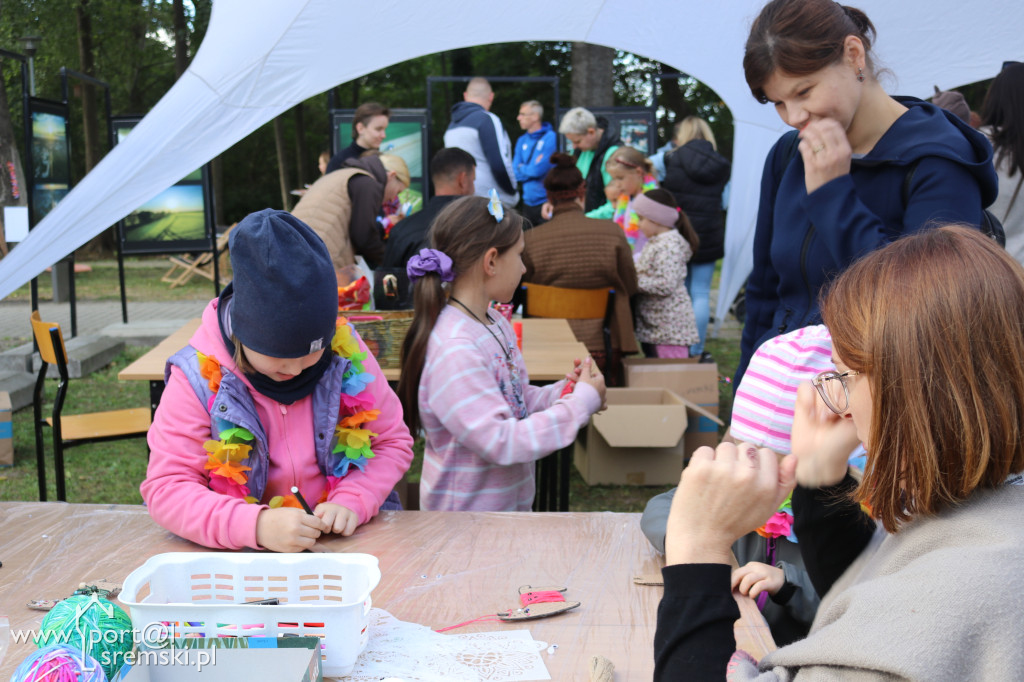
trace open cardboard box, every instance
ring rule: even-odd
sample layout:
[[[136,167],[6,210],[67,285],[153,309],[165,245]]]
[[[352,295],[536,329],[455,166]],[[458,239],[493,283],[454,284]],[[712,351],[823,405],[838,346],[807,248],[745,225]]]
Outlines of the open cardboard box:
[[[686,457],[700,446],[715,447],[719,441],[718,427],[721,423],[717,418],[719,411],[719,375],[716,363],[700,363],[693,359],[625,358],[624,363],[626,386],[633,388],[664,388],[698,406],[714,417],[691,414],[686,433]]]
[[[248,647],[230,648],[220,638],[195,638],[185,642],[190,648],[178,648],[179,641],[172,648],[133,652],[132,665],[126,667],[114,678],[119,682],[233,682],[237,680],[273,680],[277,682],[323,682],[320,646],[320,639],[314,637],[276,638],[254,637],[248,639]]]
[[[689,455],[688,445],[684,435],[690,422],[705,418],[718,423],[717,417],[666,389],[609,388],[606,392],[608,407],[604,412],[594,415],[586,428],[581,431],[574,447],[574,464],[587,484],[663,485],[677,483],[683,467],[684,457]]]

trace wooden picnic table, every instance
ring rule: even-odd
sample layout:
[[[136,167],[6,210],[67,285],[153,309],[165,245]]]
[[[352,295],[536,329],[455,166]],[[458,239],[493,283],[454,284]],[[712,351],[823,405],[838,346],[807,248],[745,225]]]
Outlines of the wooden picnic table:
[[[653,639],[662,587],[634,584],[634,577],[658,576],[664,559],[653,550],[639,529],[639,514],[603,513],[383,512],[349,538],[328,535],[313,548],[318,552],[363,552],[378,557],[383,578],[372,594],[373,604],[399,619],[437,629],[517,606],[520,585],[566,587],[566,600],[582,602],[578,608],[552,617],[515,623],[481,622],[451,631],[455,633],[528,629],[534,639],[559,645],[552,655],[541,654],[553,680],[587,679],[587,664],[591,656],[602,655],[614,662],[618,680],[650,680],[653,673]],[[3,563],[0,585],[0,613],[9,615],[12,631],[37,630],[45,614],[24,607],[30,599],[57,599],[69,596],[80,583],[104,579],[119,583],[150,557],[159,553],[208,551],[198,545],[176,537],[153,522],[143,506],[20,502],[0,502],[0,557]],[[775,648],[768,628],[752,600],[737,596],[742,615],[735,625],[738,646],[758,658]],[[15,667],[36,647],[31,643],[12,640],[9,652],[0,665],[0,679],[8,679]]]

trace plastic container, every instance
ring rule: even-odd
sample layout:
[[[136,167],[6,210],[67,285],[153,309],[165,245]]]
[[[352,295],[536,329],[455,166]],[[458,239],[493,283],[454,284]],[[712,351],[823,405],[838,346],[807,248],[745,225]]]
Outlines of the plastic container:
[[[140,648],[157,649],[167,646],[166,637],[230,637],[239,636],[278,637],[288,635],[320,637],[324,676],[336,677],[348,674],[368,642],[368,616],[371,606],[370,594],[381,578],[377,557],[368,554],[348,553],[271,554],[202,552],[198,553],[167,553],[154,556],[126,577],[119,600],[129,607]],[[249,605],[244,603],[277,597],[279,605]]]

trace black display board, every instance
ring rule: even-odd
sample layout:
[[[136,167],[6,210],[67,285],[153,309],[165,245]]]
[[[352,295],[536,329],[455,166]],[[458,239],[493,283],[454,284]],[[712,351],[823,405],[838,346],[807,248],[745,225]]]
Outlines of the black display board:
[[[405,161],[409,169],[411,182],[409,188],[400,193],[399,198],[403,204],[408,204],[411,209],[409,213],[421,210],[427,191],[427,174],[429,165],[427,161],[427,109],[391,109],[385,138],[379,152],[397,155]],[[351,143],[353,139],[351,133],[355,109],[334,109],[330,111],[331,128],[332,156]]]
[[[71,176],[70,144],[68,130],[69,110],[67,104],[38,98],[29,98],[29,109],[31,120],[31,180],[32,186],[30,210],[30,227],[38,224],[70,190]]]
[[[212,187],[208,165],[204,165],[148,201],[124,218],[119,224],[119,236],[122,252],[126,254],[151,254],[212,252],[215,246]],[[123,116],[111,118],[112,145],[116,145],[126,137],[142,118],[137,116]]]
[[[651,156],[656,150],[657,131],[656,122],[656,112],[654,108],[644,107],[586,107],[596,117],[604,117],[616,126],[620,137],[625,145],[636,148],[645,156]],[[559,135],[561,148],[567,153],[572,154],[572,145],[563,135]],[[557,113],[557,123],[559,124],[568,109],[559,109]]]

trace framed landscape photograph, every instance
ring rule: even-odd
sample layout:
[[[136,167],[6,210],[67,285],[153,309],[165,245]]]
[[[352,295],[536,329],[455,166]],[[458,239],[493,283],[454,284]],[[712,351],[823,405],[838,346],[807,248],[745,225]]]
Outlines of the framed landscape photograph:
[[[32,131],[31,154],[32,194],[30,225],[38,224],[70,190],[71,172],[68,130],[68,109],[65,104],[37,98],[30,98],[30,110]]]
[[[213,247],[213,228],[211,186],[207,165],[189,174],[173,185],[140,206],[121,221],[119,229],[123,253],[173,253],[211,251]],[[112,121],[114,144],[123,141],[140,119],[139,117],[115,117]]]

